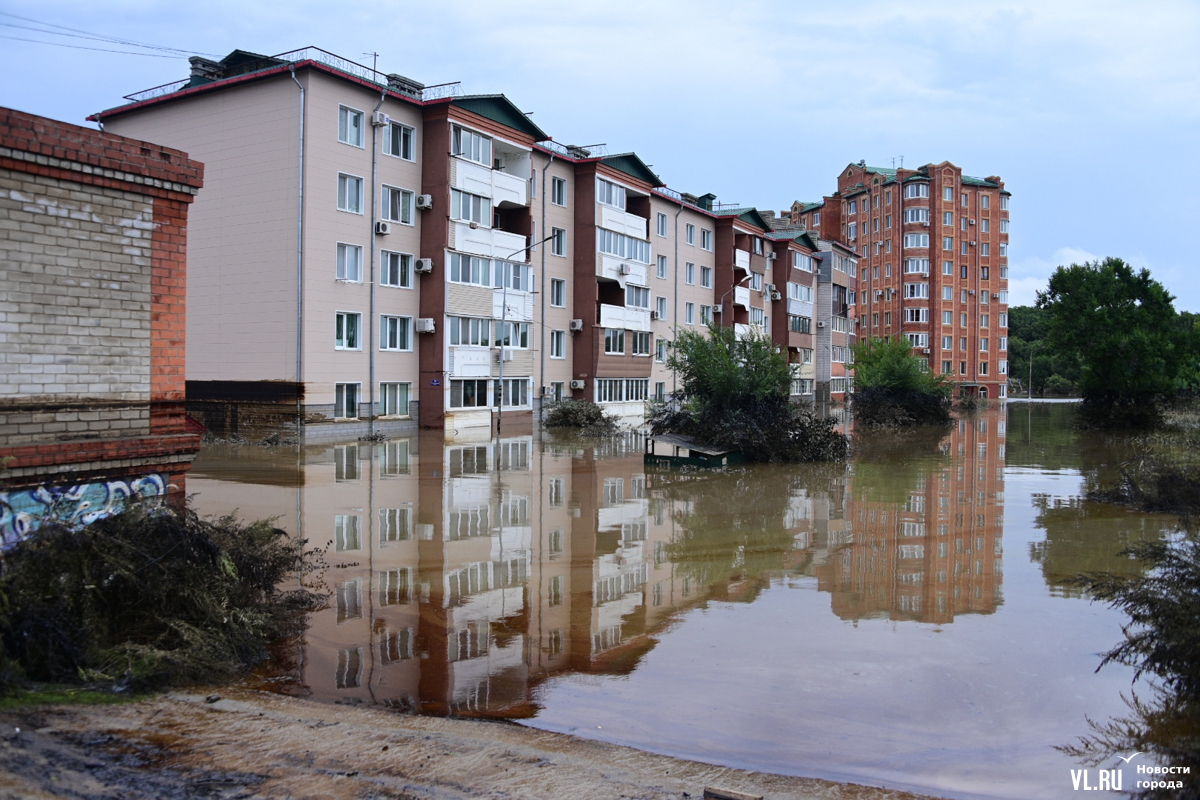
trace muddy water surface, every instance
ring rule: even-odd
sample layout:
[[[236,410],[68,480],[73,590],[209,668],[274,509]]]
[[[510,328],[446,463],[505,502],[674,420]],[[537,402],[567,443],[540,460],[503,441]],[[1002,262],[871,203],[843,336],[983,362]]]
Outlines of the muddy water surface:
[[[386,442],[295,449],[213,445],[200,454],[186,482],[201,512],[279,518],[277,524],[327,549],[321,583],[331,603],[314,617],[302,646],[285,657],[274,684],[320,702],[380,705],[410,712],[517,719],[525,724],[729,766],[903,788],[962,798],[1055,798],[1073,795],[1070,770],[1081,767],[1052,748],[1088,732],[1087,721],[1119,714],[1132,674],[1113,665],[1096,675],[1097,655],[1120,638],[1121,615],[1087,601],[1067,581],[1081,571],[1137,569],[1115,553],[1131,539],[1168,535],[1175,520],[1084,501],[1084,492],[1110,479],[1125,452],[1069,430],[1070,407],[1014,405],[963,419],[943,434],[864,442],[845,468],[758,466],[722,473],[653,471],[643,467],[638,437],[603,444],[526,435],[481,442],[445,442],[439,433]]]

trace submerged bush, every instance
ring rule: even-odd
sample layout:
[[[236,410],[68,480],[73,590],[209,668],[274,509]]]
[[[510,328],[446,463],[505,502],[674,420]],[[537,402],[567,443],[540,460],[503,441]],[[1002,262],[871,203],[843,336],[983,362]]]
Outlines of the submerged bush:
[[[614,415],[608,414],[596,403],[564,399],[548,405],[543,425],[552,428],[573,428],[589,434],[604,435],[615,433],[618,429],[618,418]]]
[[[28,679],[56,682],[110,682],[119,687],[142,688],[232,678],[267,657],[269,644],[301,629],[305,613],[319,605],[319,596],[305,590],[281,591],[280,583],[304,565],[303,545],[264,520],[243,526],[230,516],[203,520],[193,510],[135,504],[118,514],[79,528],[53,522],[5,553],[0,593],[9,599],[8,617],[0,621],[0,633],[7,656]]]
[[[945,377],[930,371],[926,362],[913,355],[911,345],[906,339],[869,337],[855,346],[855,387],[854,410],[856,423],[868,426],[901,427],[925,424],[948,424],[950,420],[950,403],[951,385]]]
[[[785,358],[766,337],[752,335],[738,339],[733,329],[710,324],[707,336],[687,331],[679,333],[667,365],[678,374],[682,388],[669,403],[652,403],[648,417],[652,434],[672,433],[686,436],[717,448],[741,451],[753,461],[825,461],[845,458],[849,449],[846,437],[836,430],[833,419],[821,419],[790,401],[791,372]]]

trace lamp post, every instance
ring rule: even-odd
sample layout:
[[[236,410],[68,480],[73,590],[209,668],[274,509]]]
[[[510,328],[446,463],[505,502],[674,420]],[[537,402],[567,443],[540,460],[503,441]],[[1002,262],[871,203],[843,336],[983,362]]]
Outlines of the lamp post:
[[[1029,363],[1029,382],[1027,390],[1027,397],[1030,401],[1032,398],[1032,387],[1033,389],[1032,376],[1035,350],[1034,343],[1030,342]]]
[[[536,242],[530,244],[508,255],[500,262],[506,271],[502,278],[502,299],[501,336],[507,335],[507,290],[512,276],[507,271],[510,259],[517,255],[528,251],[537,245],[556,238],[555,233]],[[505,349],[502,338],[500,338],[499,361],[499,388],[497,400],[497,424],[496,433],[499,438],[503,411],[504,377],[504,357]]]
[[[723,304],[726,297],[742,284],[751,279],[753,275],[749,273],[746,277],[736,282],[722,295],[718,306],[721,310],[722,316],[722,326],[724,326]]]

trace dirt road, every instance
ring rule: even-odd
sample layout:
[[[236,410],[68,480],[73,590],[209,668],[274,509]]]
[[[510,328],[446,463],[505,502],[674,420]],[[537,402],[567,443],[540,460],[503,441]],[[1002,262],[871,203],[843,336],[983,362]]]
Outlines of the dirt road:
[[[204,694],[176,693],[126,705],[49,707],[0,715],[0,798],[98,800],[278,798],[458,800],[468,798],[551,800],[700,798],[707,786],[723,787],[778,800],[929,800],[909,793],[723,768],[508,724],[399,715],[382,710],[323,705],[261,692],[225,689],[220,700],[208,703]]]

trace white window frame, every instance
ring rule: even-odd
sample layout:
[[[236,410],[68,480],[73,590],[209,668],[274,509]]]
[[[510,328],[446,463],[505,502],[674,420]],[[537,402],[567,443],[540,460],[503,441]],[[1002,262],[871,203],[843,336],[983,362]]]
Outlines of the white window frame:
[[[929,184],[924,182],[906,184],[904,188],[904,199],[927,199],[929,196]]]
[[[339,281],[361,283],[363,274],[363,246],[341,242],[337,242],[335,246],[335,278]],[[354,273],[350,273],[348,266],[349,262],[348,257],[350,253],[355,253],[356,261]]]
[[[392,120],[385,128],[381,146],[383,154],[406,161],[415,162],[415,153],[416,145],[415,140],[416,132],[413,127]],[[392,147],[398,130],[402,133],[401,137],[401,146],[397,148]],[[392,152],[393,149],[400,149],[400,154]],[[402,135],[406,132],[407,136]]]
[[[552,237],[550,241],[550,249],[551,255],[562,257],[566,257],[567,253],[567,230],[562,228],[552,227]]]
[[[383,184],[381,194],[381,218],[388,221],[409,226],[415,225],[415,193],[410,190]],[[390,216],[393,204],[392,199],[395,194],[399,194],[399,213],[397,217]]]
[[[358,148],[363,150],[365,138],[365,112],[345,105],[339,105],[338,126],[338,141]],[[351,121],[357,119],[357,141],[353,141]]]
[[[659,237],[666,238],[668,234],[668,218],[666,214],[658,211],[656,219],[656,232]]]
[[[692,301],[685,303],[685,323],[690,325],[695,324],[695,305]]]
[[[483,165],[489,169],[493,169],[493,157],[492,138],[469,128],[456,124],[452,124],[452,155],[459,158]],[[482,151],[486,150],[486,154]]]
[[[637,331],[630,331],[630,354],[635,357],[650,357],[652,353],[653,338],[651,332]]]
[[[605,329],[604,350],[605,355],[614,355],[623,356],[625,353],[625,333],[624,329],[612,328]]]
[[[705,251],[712,252],[713,250],[713,232],[708,229],[701,229],[701,249]]]
[[[696,243],[696,226],[691,223],[686,223],[685,228],[685,240],[686,244],[694,246]]]
[[[409,406],[412,396],[412,382],[382,381],[379,385],[380,389],[379,395],[380,401],[380,415],[386,417],[409,417]],[[403,404],[403,410],[400,410],[399,387],[405,387],[405,395],[407,399]],[[394,400],[390,395],[396,394]]]
[[[566,331],[560,330],[551,330],[550,335],[550,343],[549,352],[552,359],[566,359]]]
[[[478,347],[492,347],[492,319],[485,318],[448,315],[446,340],[449,346]]]
[[[362,316],[361,312],[335,311],[335,350],[343,350],[358,351],[362,350]],[[353,328],[353,346],[346,343],[351,340],[352,333],[351,328]],[[339,327],[342,333],[339,339]],[[350,324],[353,319],[353,325]]]
[[[711,267],[701,265],[700,270],[700,285],[704,288],[712,288],[712,279],[713,271]]]
[[[339,172],[337,188],[337,210],[348,213],[352,213],[360,215],[364,214],[364,179],[360,176]],[[356,190],[353,199],[351,195],[351,186]],[[356,205],[351,203],[352,199],[356,201]]]
[[[913,249],[928,248],[929,244],[929,234],[925,233],[910,233],[904,235],[903,245],[905,249]]]
[[[552,278],[550,281],[550,307],[566,308],[566,279]]]
[[[692,262],[685,262],[685,283],[689,285],[695,285],[695,264]]]
[[[384,287],[413,289],[413,279],[414,255],[396,251],[380,250],[380,285]],[[395,256],[396,265],[391,264]],[[393,273],[395,273],[395,279],[393,282]]]
[[[627,192],[626,188],[616,183],[597,176],[597,201],[602,204],[617,208],[623,211],[626,209],[627,197]]]
[[[667,317],[667,298],[664,296],[658,296],[656,299],[656,310],[658,311],[660,319],[665,321]]]
[[[551,178],[551,204],[560,207],[567,207],[568,202],[567,197],[567,182],[565,178],[555,176]]]
[[[450,269],[447,278],[449,282],[493,288],[492,279],[493,272],[491,260],[483,257],[462,253],[451,252],[448,260]],[[465,260],[466,265],[467,279],[463,280],[463,264]],[[475,269],[478,264],[479,270]]]
[[[412,317],[385,314],[380,316],[380,334],[379,347],[380,351],[397,352],[412,352],[413,337],[412,332]],[[396,334],[397,346],[391,346],[392,332]]]
[[[335,399],[333,415],[335,419],[359,419],[359,405],[361,401],[361,382],[347,382],[345,383],[335,383]],[[353,405],[353,414],[347,414],[347,405]],[[352,404],[346,401],[353,399]],[[346,397],[349,389],[350,397]],[[342,413],[338,413],[339,409]]]
[[[456,189],[451,189],[451,219],[468,223],[473,222],[480,227],[491,228],[492,224],[493,204],[490,198]],[[464,213],[464,203],[467,207]]]
[[[656,272],[656,277],[660,279],[666,279],[668,271],[668,260],[666,255],[657,255]]]

